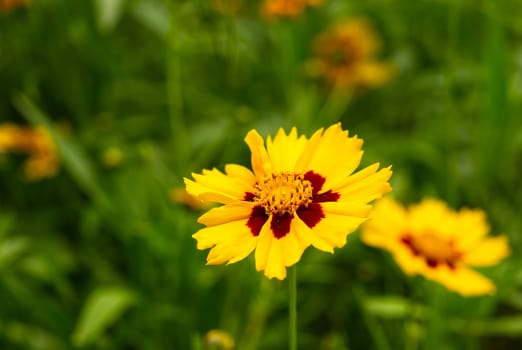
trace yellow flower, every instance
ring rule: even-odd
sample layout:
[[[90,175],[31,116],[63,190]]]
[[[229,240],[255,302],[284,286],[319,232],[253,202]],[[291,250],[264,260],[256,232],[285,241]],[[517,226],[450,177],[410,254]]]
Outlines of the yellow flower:
[[[0,153],[13,152],[27,154],[28,158],[23,167],[25,178],[29,181],[33,181],[52,176],[57,173],[59,165],[59,160],[54,143],[51,136],[47,130],[42,128],[34,128],[18,126],[10,123],[0,125]]]
[[[217,349],[230,350],[234,348],[235,344],[234,340],[227,332],[220,330],[209,330],[205,336],[205,348],[212,349]]]
[[[187,192],[186,188],[173,188],[168,192],[168,196],[171,202],[175,204],[181,204],[185,206],[194,210],[198,210],[203,211],[201,210],[208,209],[212,204],[203,202],[196,197]]]
[[[323,76],[328,83],[340,87],[373,87],[381,85],[390,79],[392,70],[389,64],[376,61],[374,57],[380,48],[380,43],[369,22],[364,19],[353,19],[338,24],[316,39],[314,47],[315,58],[311,62],[309,66],[310,70],[313,75]]]
[[[268,278],[285,279],[286,268],[298,262],[305,249],[311,245],[323,251],[333,253],[333,248],[345,246],[347,235],[355,230],[367,217],[371,207],[368,203],[391,190],[387,181],[391,175],[390,167],[379,170],[378,162],[354,173],[362,157],[362,140],[356,137],[348,137],[348,131],[343,131],[339,122],[325,130],[320,129],[309,139],[299,135],[294,127],[288,135],[280,128],[274,138],[267,137],[266,148],[262,138],[255,130],[249,131],[245,140],[250,149],[253,172],[243,166],[232,164],[225,165],[225,174],[216,169],[203,170],[202,174],[193,174],[194,181],[185,178],[187,191],[203,201],[225,204],[206,212],[198,221],[206,226],[193,235],[197,242],[198,249],[211,249],[207,258],[207,264],[229,264],[242,260],[255,250],[256,271],[263,271]]]
[[[325,0],[265,0],[262,6],[261,12],[264,16],[268,18],[281,17],[296,17],[300,15],[305,10],[307,6],[318,6],[322,4]]]
[[[18,137],[17,138],[19,128],[15,125],[10,123],[5,123],[0,125],[0,153],[4,153],[16,146]]]
[[[489,231],[484,212],[479,210],[463,209],[458,212],[452,211],[442,201],[427,199],[407,209],[390,199],[383,199],[376,205],[371,218],[365,225],[362,236],[364,243],[389,250],[399,266],[409,275],[419,274],[465,296],[491,294],[495,292],[495,285],[487,278],[469,268],[471,266],[493,266],[510,253],[506,236],[486,237]]]
[[[122,163],[124,159],[124,155],[120,148],[116,147],[110,147],[106,149],[105,150],[102,155],[102,162],[106,168],[114,168],[118,167]]]

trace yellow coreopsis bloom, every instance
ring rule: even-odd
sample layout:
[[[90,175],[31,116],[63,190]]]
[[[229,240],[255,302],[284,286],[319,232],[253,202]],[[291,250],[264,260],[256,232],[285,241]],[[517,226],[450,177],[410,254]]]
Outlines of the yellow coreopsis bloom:
[[[59,166],[59,158],[53,141],[51,136],[47,130],[43,128],[32,128],[8,123],[0,125],[0,153],[11,152],[27,154],[28,158],[24,165],[24,174],[26,179],[30,181],[38,180],[42,178],[53,176],[57,173]]]
[[[270,18],[281,17],[285,17],[290,18],[299,16],[305,10],[307,6],[318,6],[322,4],[325,0],[265,0],[262,7],[261,11],[264,16]]]
[[[510,253],[506,236],[486,237],[489,231],[484,212],[480,210],[463,209],[458,212],[451,210],[442,201],[427,199],[406,209],[395,201],[385,198],[377,204],[370,219],[363,229],[362,240],[367,244],[388,250],[402,269],[409,275],[419,274],[465,296],[491,294],[496,290],[493,282],[468,267],[475,266],[488,266],[496,264]]]
[[[355,136],[350,138],[338,123],[325,130],[321,129],[314,133],[310,139],[299,135],[294,127],[288,135],[281,128],[273,139],[269,136],[265,145],[261,136],[254,129],[248,133],[245,140],[250,149],[253,172],[241,165],[229,164],[225,166],[225,174],[216,169],[203,170],[202,174],[193,174],[194,180],[185,179],[187,191],[203,201],[225,204],[208,212],[197,220],[206,226],[193,235],[197,242],[198,249],[211,249],[207,258],[207,264],[229,264],[242,260],[254,250],[256,270],[263,271],[268,278],[285,279],[286,268],[298,262],[305,249],[311,245],[323,251],[333,253],[334,248],[344,246],[348,234],[354,231],[367,217],[371,208],[368,203],[380,197],[391,190],[388,180],[391,175],[390,167],[378,170],[379,164],[373,164],[353,174],[360,162],[363,153],[361,149],[363,141]]]
[[[376,60],[375,56],[380,48],[380,43],[371,25],[367,20],[361,18],[343,21],[318,37],[315,42],[314,49],[315,56],[309,66],[312,74],[324,77],[327,82],[338,87],[372,87],[381,85],[390,79],[392,70],[390,65]]]
[[[234,348],[235,344],[234,340],[229,333],[221,330],[214,329],[207,332],[205,336],[205,348],[212,349],[232,350]]]

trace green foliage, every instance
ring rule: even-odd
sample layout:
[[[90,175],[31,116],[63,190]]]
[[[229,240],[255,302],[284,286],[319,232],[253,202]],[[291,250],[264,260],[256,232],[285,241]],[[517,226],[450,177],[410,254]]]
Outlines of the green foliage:
[[[253,127],[263,135],[294,126],[306,134],[337,121],[365,140],[363,163],[393,164],[393,197],[408,203],[430,196],[445,199],[453,208],[476,207],[486,210],[494,233],[508,234],[513,255],[499,266],[481,271],[496,282],[499,291],[493,296],[466,299],[418,277],[405,277],[387,253],[363,246],[356,233],[333,256],[308,250],[298,264],[298,319],[300,348],[328,350],[357,349],[514,349],[522,347],[522,189],[520,175],[522,163],[522,21],[522,1],[360,1],[326,0],[324,6],[312,7],[296,19],[268,20],[259,15],[260,1],[244,0],[238,12],[219,12],[213,0],[101,0],[85,1],[33,0],[27,5],[0,13],[0,123],[43,125],[48,128],[59,150],[61,170],[55,177],[27,183],[20,171],[24,155],[0,153],[0,349],[205,349],[204,335],[211,329],[224,329],[235,339],[237,350],[286,348],[287,340],[287,282],[269,281],[255,271],[252,257],[231,266],[205,266],[206,252],[198,251],[191,235],[201,227],[196,221],[201,212],[169,199],[169,190],[180,187],[191,172],[232,163],[248,164],[250,158],[242,137]],[[390,82],[374,89],[337,90],[309,73],[315,37],[337,21],[357,16],[370,18],[383,43],[380,59],[394,63],[396,73]]]

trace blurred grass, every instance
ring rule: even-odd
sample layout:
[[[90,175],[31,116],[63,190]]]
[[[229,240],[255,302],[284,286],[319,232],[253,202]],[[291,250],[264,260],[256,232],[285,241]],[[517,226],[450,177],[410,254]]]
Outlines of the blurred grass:
[[[255,128],[265,135],[294,125],[307,134],[336,121],[365,140],[364,165],[376,161],[393,165],[393,196],[409,203],[429,195],[443,198],[455,207],[482,207],[489,215],[493,233],[506,233],[510,238],[513,255],[500,266],[483,271],[499,285],[497,295],[466,300],[419,278],[407,279],[386,253],[363,246],[356,233],[334,256],[307,250],[299,264],[298,318],[301,349],[514,349],[522,347],[522,280],[521,231],[522,103],[522,2],[430,1],[351,1],[331,0],[293,20],[266,21],[259,14],[260,1],[243,1],[238,13],[221,14],[210,1],[114,0],[75,1],[39,0],[0,15],[0,121],[49,127],[61,155],[62,169],[56,177],[33,183],[24,182],[19,169],[21,157],[0,154],[0,349],[206,349],[202,338],[209,329],[223,329],[233,336],[239,349],[281,349],[286,345],[286,282],[268,281],[254,269],[252,257],[232,266],[205,267],[206,252],[197,251],[191,235],[200,227],[195,220],[200,213],[170,201],[167,193],[193,171],[233,163],[248,164],[248,151],[242,140],[247,130]],[[380,88],[348,92],[332,89],[306,73],[315,37],[340,19],[363,15],[370,19],[383,40],[382,59],[392,60],[398,70],[393,80]],[[122,155],[120,163],[111,165],[103,160],[111,149]]]

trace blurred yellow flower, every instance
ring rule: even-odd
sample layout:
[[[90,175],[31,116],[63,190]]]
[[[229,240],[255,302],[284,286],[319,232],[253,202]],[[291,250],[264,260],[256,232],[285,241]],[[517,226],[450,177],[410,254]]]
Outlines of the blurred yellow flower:
[[[46,129],[25,127],[9,123],[0,125],[0,153],[12,152],[29,155],[23,167],[25,178],[29,181],[33,181],[53,176],[57,173],[59,165],[59,161],[55,146],[50,134]]]
[[[305,10],[307,6],[318,6],[323,4],[324,0],[265,0],[262,6],[261,11],[264,16],[268,18],[284,17],[291,18],[299,16]]]
[[[120,148],[116,147],[110,147],[106,149],[105,150],[102,155],[102,161],[105,167],[110,168],[115,168],[119,166],[122,162],[124,158],[124,155]]]
[[[400,267],[409,275],[419,274],[465,296],[488,294],[494,293],[496,288],[492,281],[469,268],[471,266],[488,266],[496,264],[510,253],[506,236],[486,237],[489,231],[484,212],[479,210],[463,209],[458,212],[452,211],[442,201],[427,199],[406,209],[395,201],[386,198],[380,201],[375,207],[370,220],[365,224],[362,235],[362,240],[369,245],[386,249],[391,253]]]
[[[211,249],[207,258],[207,264],[229,264],[242,260],[255,250],[256,271],[263,271],[268,278],[285,279],[286,268],[298,262],[305,249],[311,245],[323,251],[333,253],[335,247],[344,247],[348,234],[354,231],[367,217],[371,208],[370,202],[391,190],[387,181],[391,175],[390,167],[378,170],[380,164],[376,163],[354,173],[362,157],[362,140],[355,136],[349,137],[338,122],[325,130],[320,129],[308,140],[304,135],[299,137],[294,127],[288,135],[280,128],[274,138],[268,137],[265,145],[261,136],[254,129],[248,133],[245,140],[251,151],[252,172],[248,168],[234,164],[225,165],[225,174],[216,169],[203,170],[202,174],[192,174],[194,180],[185,179],[187,191],[205,202],[221,203],[223,206],[212,209],[199,218],[198,222],[207,226],[193,235],[197,242],[198,249]]]
[[[174,188],[169,191],[168,195],[171,202],[175,204],[181,204],[194,210],[201,210],[208,209],[211,205],[211,203],[206,203],[200,200],[196,197],[187,192],[186,188]]]
[[[317,38],[314,45],[314,58],[310,61],[309,68],[311,74],[315,76],[321,76],[331,85],[343,88],[350,87],[371,87],[380,86],[390,79],[393,71],[390,64],[376,61],[374,57],[380,48],[380,43],[371,25],[367,20],[360,18],[341,22]]]
[[[234,340],[227,332],[220,330],[209,330],[205,336],[205,349],[215,349],[230,350],[234,348],[235,344]]]
[[[30,0],[0,0],[0,12],[8,12],[13,9],[24,5],[30,2],[28,1]]]

